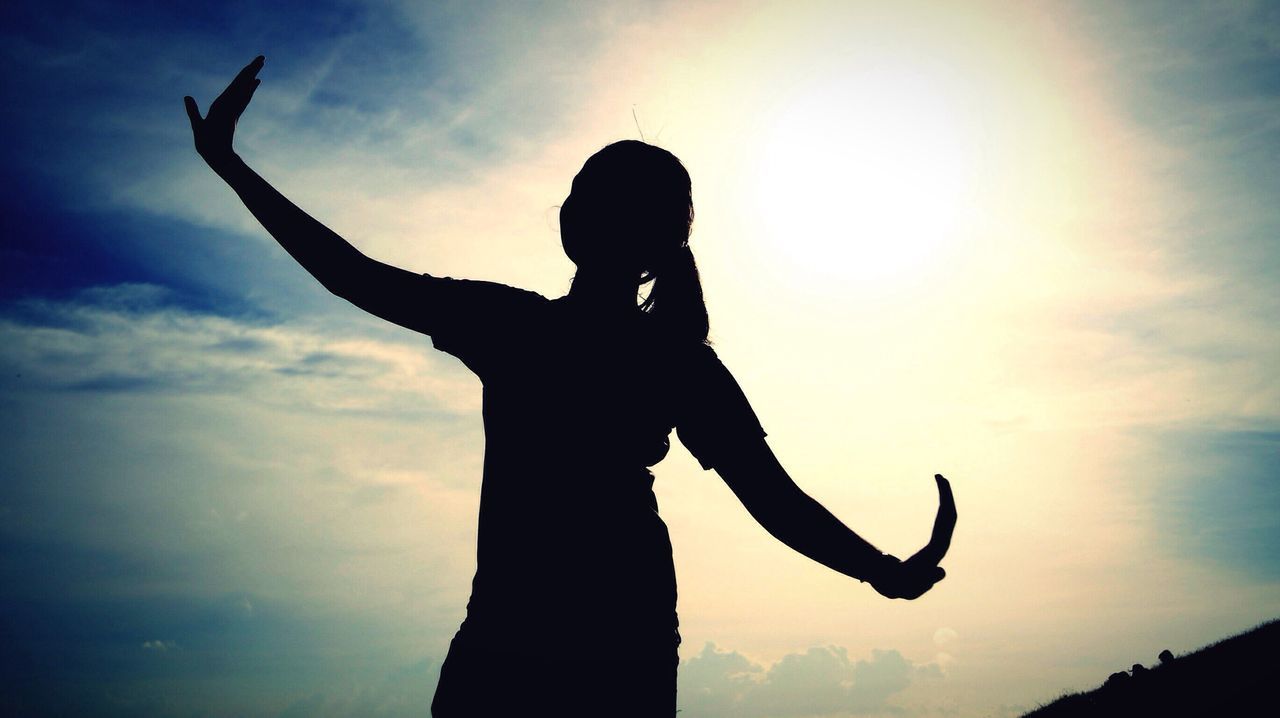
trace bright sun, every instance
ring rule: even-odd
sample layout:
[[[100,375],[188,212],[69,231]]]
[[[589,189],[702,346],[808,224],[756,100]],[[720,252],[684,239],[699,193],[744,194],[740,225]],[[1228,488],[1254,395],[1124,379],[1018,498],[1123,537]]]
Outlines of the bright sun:
[[[860,284],[895,281],[930,264],[963,232],[982,140],[956,94],[944,79],[924,71],[879,66],[804,84],[778,101],[781,109],[765,132],[758,175],[759,206],[770,245],[805,275],[822,274]]]

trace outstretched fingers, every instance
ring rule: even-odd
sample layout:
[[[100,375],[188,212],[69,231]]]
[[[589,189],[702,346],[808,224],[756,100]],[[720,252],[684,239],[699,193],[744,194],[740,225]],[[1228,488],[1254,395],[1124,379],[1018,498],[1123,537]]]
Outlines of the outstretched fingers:
[[[933,540],[939,543],[943,556],[949,546],[958,517],[954,497],[951,486],[948,480],[940,474],[935,474],[939,496],[939,507],[934,528]]]
[[[259,82],[256,76],[263,66],[265,59],[260,55],[240,70],[230,86],[235,88],[235,93],[246,103]]]
[[[210,106],[208,115],[215,115],[235,121],[246,107],[260,82],[255,76],[261,69],[265,61],[264,57],[260,55],[239,71],[225,89],[213,102]]]
[[[240,71],[239,76],[247,78],[251,78],[255,76],[258,71],[262,68],[265,62],[265,55],[258,55]]]
[[[235,127],[261,81],[256,76],[266,60],[260,55],[239,71],[223,91],[208,106],[203,118],[194,97],[184,97],[184,103],[195,141],[197,152],[212,164],[233,154],[232,146]]]
[[[939,494],[939,505],[929,543],[913,557],[935,565],[941,562],[949,549],[957,519],[957,514],[953,495],[949,482],[938,473],[935,477]]]
[[[232,84],[237,89],[237,94],[243,98],[243,104],[247,104],[257,86],[261,83],[256,76],[263,66],[265,60],[264,56],[259,55],[238,73]]]
[[[949,516],[952,524],[954,524],[956,517],[956,510],[953,492],[950,484],[948,480],[940,474],[935,474],[935,479],[938,488],[940,501],[940,513],[945,509]]]

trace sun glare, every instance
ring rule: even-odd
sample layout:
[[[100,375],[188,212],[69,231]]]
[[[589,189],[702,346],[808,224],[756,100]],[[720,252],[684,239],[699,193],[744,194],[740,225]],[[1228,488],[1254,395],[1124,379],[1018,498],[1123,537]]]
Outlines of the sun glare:
[[[963,232],[982,140],[950,83],[925,70],[881,64],[806,83],[778,99],[778,111],[766,128],[757,179],[758,207],[772,251],[807,275],[827,275],[858,283],[896,281],[933,263]]]

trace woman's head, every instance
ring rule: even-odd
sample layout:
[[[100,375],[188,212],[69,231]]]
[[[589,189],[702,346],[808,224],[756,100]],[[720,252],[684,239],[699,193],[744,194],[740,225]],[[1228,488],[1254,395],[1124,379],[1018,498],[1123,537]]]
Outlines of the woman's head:
[[[655,284],[641,308],[663,318],[668,328],[685,337],[707,338],[707,318],[697,271],[688,243],[694,215],[689,174],[673,153],[634,139],[609,144],[589,158],[573,181],[572,190],[560,208],[561,239],[566,253],[579,269],[617,276],[620,281]]]
[[[560,208],[560,224],[563,245],[569,258],[581,268],[623,270],[636,275],[656,271],[664,258],[687,244],[693,216],[690,177],[680,161],[668,151],[639,141],[625,140],[608,145],[589,158],[573,181],[571,193]]]

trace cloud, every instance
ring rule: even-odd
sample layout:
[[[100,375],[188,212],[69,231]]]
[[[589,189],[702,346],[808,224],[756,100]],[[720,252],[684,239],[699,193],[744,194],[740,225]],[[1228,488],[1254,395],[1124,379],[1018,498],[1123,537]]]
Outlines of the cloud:
[[[903,715],[905,711],[892,705],[888,700],[916,680],[940,677],[934,665],[914,665],[895,651],[873,651],[869,659],[851,661],[843,647],[816,648],[787,655],[767,670],[736,651],[720,649],[708,642],[701,653],[680,665],[678,703],[682,716],[699,717],[785,718],[802,716]],[[280,718],[308,715],[329,718],[356,718],[362,716],[419,715],[430,702],[438,676],[439,663],[425,658],[370,681],[343,681],[315,693],[297,698],[280,713]],[[575,672],[571,663],[562,668],[567,687],[571,687]]]
[[[835,646],[811,648],[805,652],[788,654],[766,669],[737,652],[718,649],[713,643],[707,643],[701,652],[680,666],[678,703],[686,716],[737,716],[767,718],[807,716],[865,715],[903,712],[889,701],[919,678],[942,678],[940,668],[932,663],[920,665],[912,663],[895,650],[873,650],[870,658],[850,660],[847,649]]]
[[[176,307],[166,301],[170,293],[162,287],[140,283],[87,288],[68,300],[27,300],[0,318],[0,334],[6,337],[0,356],[6,374],[0,381],[16,390],[190,394],[199,393],[228,394],[280,408],[342,412],[365,412],[405,418],[475,413],[480,409],[476,383],[450,359],[431,350],[426,338],[402,331],[396,341],[339,333],[323,325],[255,323]]]
[[[78,205],[146,212],[256,236],[256,224],[195,156],[180,98],[191,93],[205,109],[238,68],[260,51],[268,56],[261,87],[238,130],[239,148],[267,177],[282,180],[290,196],[342,227],[400,239],[415,227],[402,216],[425,191],[473,183],[480,174],[540,152],[595,88],[584,76],[592,65],[583,59],[600,54],[619,30],[652,20],[662,7],[616,2],[579,7],[554,3],[511,7],[487,3],[321,2],[301,6],[285,3],[266,8],[224,5],[197,14],[160,5],[124,19],[106,3],[82,2],[56,24],[37,13],[20,13],[5,34],[7,83],[23,108],[0,117],[25,140],[10,143],[19,165],[53,177]]]
[[[173,641],[157,640],[149,640],[142,643],[142,649],[159,653],[164,653],[176,648],[177,644]]]
[[[241,318],[180,305],[174,291],[152,284],[127,283],[91,287],[61,298],[28,298],[0,310],[0,436],[0,556],[0,608],[8,627],[4,682],[20,681],[0,708],[28,699],[21,714],[162,715],[176,711],[161,684],[218,685],[222,696],[239,696],[236,706],[191,687],[181,703],[216,715],[274,716],[287,696],[310,695],[336,675],[354,672],[363,685],[377,683],[379,671],[446,644],[463,608],[472,558],[481,444],[478,383],[454,360],[433,350],[425,336],[338,320]]]

